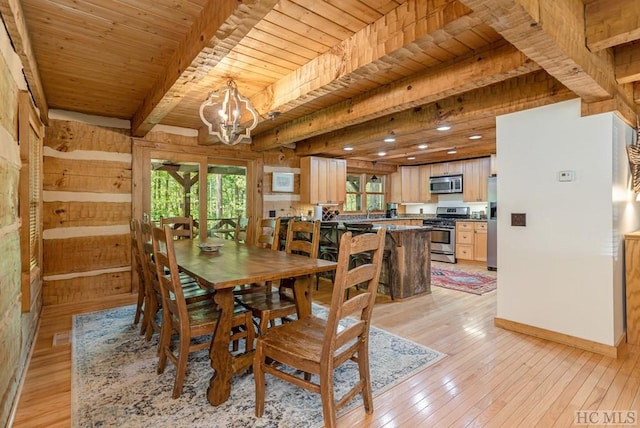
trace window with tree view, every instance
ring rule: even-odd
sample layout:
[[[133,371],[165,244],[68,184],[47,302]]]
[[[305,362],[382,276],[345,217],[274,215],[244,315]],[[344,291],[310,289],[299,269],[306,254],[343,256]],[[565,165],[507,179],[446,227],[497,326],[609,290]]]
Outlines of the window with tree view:
[[[346,185],[346,200],[344,206],[344,212],[351,212],[382,211],[385,203],[384,198],[384,192],[385,176],[380,176],[374,177],[368,174],[348,174]]]
[[[158,222],[162,217],[185,216],[191,216],[199,227],[200,223],[200,211],[201,203],[206,205],[207,231],[217,227],[221,220],[228,220],[227,223],[232,224],[240,217],[246,217],[247,207],[247,168],[243,166],[235,166],[211,164],[207,165],[206,192],[200,194],[200,164],[196,162],[175,162],[164,160],[152,160],[150,197],[151,203],[151,220]],[[201,202],[200,197],[206,198]]]

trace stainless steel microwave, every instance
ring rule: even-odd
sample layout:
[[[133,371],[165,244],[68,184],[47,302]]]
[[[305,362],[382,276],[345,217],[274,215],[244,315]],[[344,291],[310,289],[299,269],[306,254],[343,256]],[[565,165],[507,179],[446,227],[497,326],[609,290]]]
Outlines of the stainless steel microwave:
[[[435,194],[440,194],[463,193],[463,175],[451,175],[449,176],[442,176],[430,177],[429,181],[430,193]]]

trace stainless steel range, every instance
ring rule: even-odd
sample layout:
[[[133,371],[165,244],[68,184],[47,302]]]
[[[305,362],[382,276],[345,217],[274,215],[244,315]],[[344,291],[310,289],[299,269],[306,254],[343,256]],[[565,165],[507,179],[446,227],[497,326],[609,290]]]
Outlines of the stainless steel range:
[[[456,220],[462,220],[470,218],[470,207],[437,207],[436,212],[436,218],[423,219],[423,225],[430,226],[434,229],[431,234],[431,259],[444,262],[456,263],[455,250],[456,239],[455,232],[455,224]]]

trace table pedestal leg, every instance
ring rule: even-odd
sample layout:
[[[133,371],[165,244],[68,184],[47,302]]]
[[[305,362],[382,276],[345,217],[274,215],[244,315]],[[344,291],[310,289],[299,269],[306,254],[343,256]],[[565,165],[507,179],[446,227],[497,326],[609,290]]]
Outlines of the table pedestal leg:
[[[312,275],[306,275],[301,277],[296,278],[294,285],[294,294],[298,311],[298,315],[299,319],[311,315],[311,311],[312,293],[313,289],[312,284]]]
[[[216,291],[214,299],[221,311],[210,350],[211,367],[213,368],[214,372],[207,391],[207,399],[213,405],[218,405],[224,403],[229,398],[231,389],[231,379],[233,375],[232,362],[232,356],[229,349],[230,339],[230,334],[232,327],[232,320],[234,309],[234,301],[232,288]]]

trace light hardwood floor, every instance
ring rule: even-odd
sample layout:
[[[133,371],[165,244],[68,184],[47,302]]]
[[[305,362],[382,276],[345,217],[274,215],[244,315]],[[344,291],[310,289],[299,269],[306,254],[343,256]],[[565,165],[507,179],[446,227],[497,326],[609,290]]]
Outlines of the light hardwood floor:
[[[366,415],[361,407],[342,416],[338,422],[343,427],[536,427],[573,427],[578,410],[605,411],[616,410],[621,411],[634,410],[640,414],[640,348],[631,347],[626,358],[616,360],[588,352],[500,329],[493,325],[496,309],[496,292],[480,296],[434,287],[432,294],[399,302],[392,302],[384,297],[377,300],[373,319],[376,326],[447,354],[441,361],[374,398],[374,414]],[[91,311],[135,302],[131,295],[106,301],[76,306],[62,305],[45,308],[15,421],[14,427],[64,427],[70,425],[71,352],[67,339],[73,313]],[[322,282],[314,297],[318,302],[327,303],[330,297],[330,284]],[[482,266],[457,264],[458,268],[486,271]],[[590,415],[601,418],[603,413]]]

